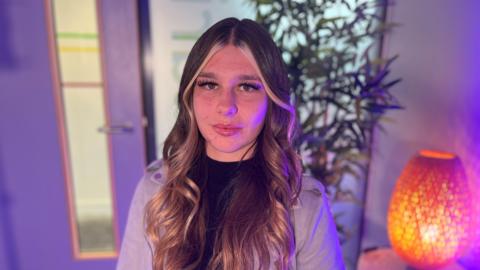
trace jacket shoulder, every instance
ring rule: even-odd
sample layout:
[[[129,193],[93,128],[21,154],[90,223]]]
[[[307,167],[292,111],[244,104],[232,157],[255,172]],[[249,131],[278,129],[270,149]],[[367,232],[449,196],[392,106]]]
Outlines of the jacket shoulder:
[[[155,184],[164,184],[166,180],[167,172],[167,167],[165,163],[162,159],[161,159],[151,162],[146,168],[144,174],[144,180],[146,180],[154,183]]]
[[[163,160],[155,160],[148,165],[144,171],[144,174],[137,186],[137,190],[136,193],[142,198],[145,204],[150,199],[159,191],[161,187],[165,184],[167,176],[167,169],[165,164]]]
[[[321,197],[322,195],[326,195],[326,191],[324,186],[320,181],[309,175],[304,174],[302,177],[302,188],[300,193],[300,197],[305,196],[312,196]]]
[[[166,180],[166,167],[162,160],[156,160],[147,166],[141,179],[138,183],[131,202],[127,223],[120,253],[117,263],[117,270],[144,269],[151,269],[152,250],[145,232],[145,208],[147,204],[151,199],[160,189]]]
[[[297,269],[328,269],[343,270],[345,269],[342,258],[335,224],[331,213],[325,188],[321,182],[310,176],[304,175],[302,179],[302,188],[299,198],[299,206],[294,207],[293,215],[294,227],[296,242],[296,265]]]
[[[329,209],[327,195],[324,185],[319,181],[313,177],[308,175],[302,175],[302,187],[298,199],[297,204],[293,208],[296,218],[309,218],[316,215],[318,211],[321,211],[326,208]]]

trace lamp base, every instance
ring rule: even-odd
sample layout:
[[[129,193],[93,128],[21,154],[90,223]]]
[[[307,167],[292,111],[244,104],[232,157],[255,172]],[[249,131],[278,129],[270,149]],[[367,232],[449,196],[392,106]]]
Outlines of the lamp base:
[[[405,262],[390,248],[379,248],[366,252],[362,253],[359,258],[357,266],[357,270],[386,270],[384,269],[393,270],[421,270],[410,266]],[[446,266],[438,268],[434,270],[469,270],[457,263],[453,263]]]

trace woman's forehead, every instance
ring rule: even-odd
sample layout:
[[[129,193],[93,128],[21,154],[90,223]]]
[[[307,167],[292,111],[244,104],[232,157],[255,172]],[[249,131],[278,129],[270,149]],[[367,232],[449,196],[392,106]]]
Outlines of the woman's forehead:
[[[256,63],[251,54],[250,50],[245,47],[240,48],[232,45],[228,45],[217,50],[210,59],[208,59],[198,76],[214,78],[227,74],[233,73],[243,77],[243,79],[247,79],[260,80],[260,74]]]

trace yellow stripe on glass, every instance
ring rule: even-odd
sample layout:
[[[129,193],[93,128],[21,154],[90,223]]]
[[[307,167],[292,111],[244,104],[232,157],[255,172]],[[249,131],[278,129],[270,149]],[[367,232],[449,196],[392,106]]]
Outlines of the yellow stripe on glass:
[[[116,255],[116,241],[114,225],[111,183],[109,139],[105,133],[98,132],[99,127],[104,126],[107,122],[105,102],[105,91],[102,76],[99,34],[96,1],[92,0],[73,1],[65,0],[52,0],[53,15],[60,83],[61,83],[62,108],[64,123],[60,123],[66,138],[66,156],[68,197],[70,205],[70,219],[72,226],[73,249],[77,258],[89,258],[108,257]]]

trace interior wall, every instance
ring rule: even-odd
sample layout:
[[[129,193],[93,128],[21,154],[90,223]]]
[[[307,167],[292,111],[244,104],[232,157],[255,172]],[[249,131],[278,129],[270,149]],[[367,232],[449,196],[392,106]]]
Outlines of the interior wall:
[[[480,1],[427,0],[421,1],[404,0],[393,3],[388,12],[388,20],[402,24],[386,37],[383,55],[388,56],[399,54],[399,59],[392,65],[391,78],[401,77],[403,81],[391,90],[406,109],[389,113],[383,124],[384,131],[376,131],[372,160],[369,177],[364,225],[363,249],[389,245],[386,228],[386,218],[390,197],[396,180],[409,159],[420,149],[434,149],[457,153],[463,162],[469,178],[478,186],[480,181],[480,102],[480,17],[478,13]]]

